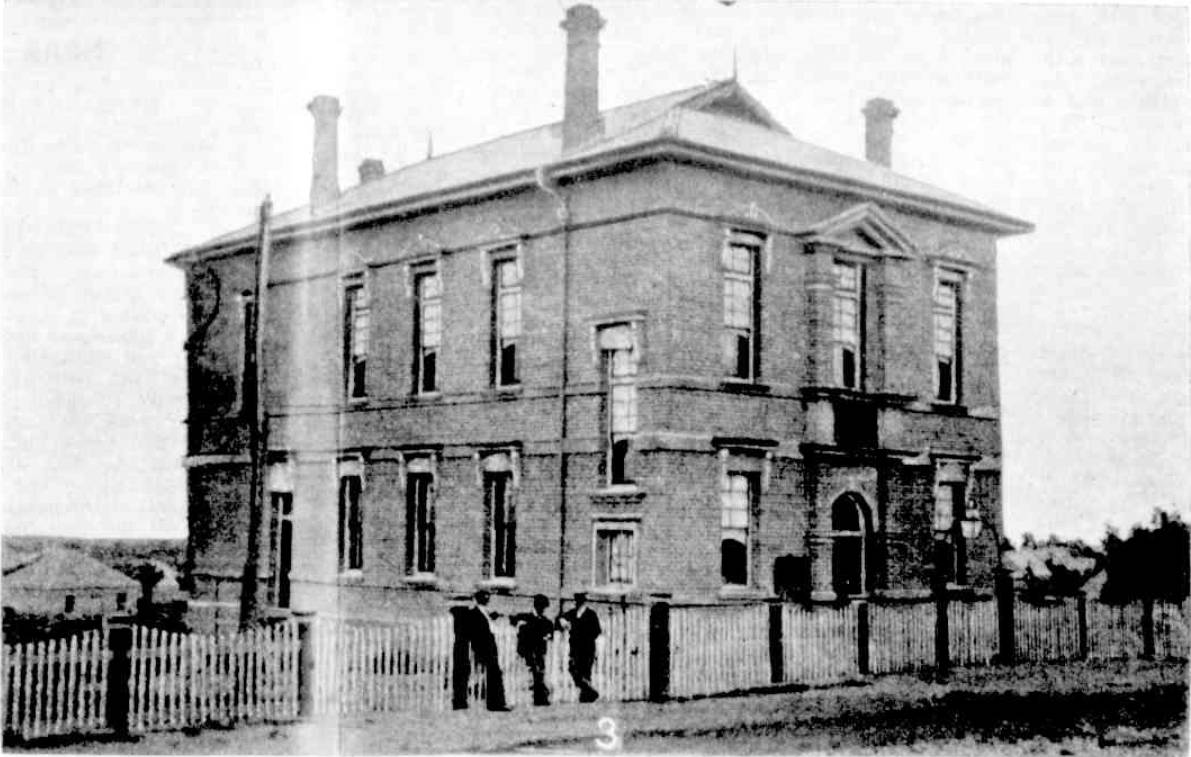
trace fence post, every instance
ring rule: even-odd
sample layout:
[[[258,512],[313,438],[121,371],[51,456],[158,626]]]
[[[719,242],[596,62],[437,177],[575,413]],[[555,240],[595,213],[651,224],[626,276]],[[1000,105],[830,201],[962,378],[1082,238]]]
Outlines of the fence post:
[[[649,622],[649,679],[650,701],[658,702],[665,701],[668,695],[671,656],[670,651],[670,605],[663,600],[651,604]]]
[[[783,605],[779,602],[772,602],[768,605],[769,625],[769,655],[771,674],[771,683],[778,684],[785,682],[783,649],[784,639],[783,614]]]
[[[943,567],[950,561],[949,543],[936,539],[934,546],[934,571],[932,577],[932,585],[936,614],[934,648],[935,646],[935,667],[938,675],[945,675],[950,669],[949,643],[950,639],[948,609],[947,574]]]
[[[857,660],[859,674],[863,676],[869,675],[870,664],[869,653],[870,629],[869,606],[868,601],[860,601],[857,605]]]
[[[998,620],[998,641],[1000,664],[1013,665],[1016,657],[1015,640],[1015,596],[1012,576],[1009,570],[1000,565],[996,570],[995,577],[995,586]]]
[[[1087,597],[1085,593],[1081,592],[1077,597],[1078,625],[1079,647],[1079,659],[1084,660],[1088,659],[1089,653],[1088,618],[1088,608]]]
[[[108,644],[110,656],[106,678],[106,718],[108,727],[112,729],[118,737],[127,737],[130,730],[130,696],[131,652],[133,640],[133,630],[131,626],[112,624],[108,631]]]
[[[469,641],[464,614],[466,607],[456,606],[449,609],[453,619],[452,628],[452,708],[458,710],[468,708],[468,687],[471,663],[469,651]]]
[[[314,613],[309,611],[295,611],[293,615],[297,624],[299,649],[298,650],[298,689],[297,694],[298,714],[301,719],[313,716],[315,709],[315,686],[316,664],[314,646]]]
[[[1154,658],[1155,654],[1154,621],[1154,601],[1152,597],[1147,597],[1142,600],[1143,613],[1142,617],[1143,659],[1150,660]]]

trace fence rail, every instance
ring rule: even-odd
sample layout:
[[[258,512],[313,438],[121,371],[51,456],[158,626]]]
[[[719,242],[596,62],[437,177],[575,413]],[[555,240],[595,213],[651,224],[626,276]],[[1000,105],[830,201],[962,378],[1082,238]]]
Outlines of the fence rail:
[[[4,646],[1,710],[5,735],[25,739],[117,729],[138,732],[233,722],[294,719],[307,714],[355,715],[401,711],[435,713],[452,707],[456,694],[475,707],[485,700],[486,676],[482,666],[471,664],[462,679],[455,675],[466,640],[456,638],[452,618],[441,616],[384,624],[362,624],[326,618],[294,619],[236,634],[177,634],[141,627],[108,628],[62,639]],[[945,625],[934,601],[801,606],[763,603],[690,606],[623,604],[598,607],[603,630],[592,681],[606,701],[697,696],[743,690],[779,683],[829,684],[866,675],[909,671],[943,665],[984,665],[1000,659],[1034,662],[1152,656],[1187,657],[1191,650],[1190,603],[1137,603],[1121,607],[1078,598],[1034,604],[1016,598],[947,600]],[[516,652],[516,629],[502,617],[493,622],[507,702],[514,706],[531,706],[530,671]],[[579,696],[568,672],[568,635],[559,630],[547,648],[546,679],[554,702],[575,702]]]

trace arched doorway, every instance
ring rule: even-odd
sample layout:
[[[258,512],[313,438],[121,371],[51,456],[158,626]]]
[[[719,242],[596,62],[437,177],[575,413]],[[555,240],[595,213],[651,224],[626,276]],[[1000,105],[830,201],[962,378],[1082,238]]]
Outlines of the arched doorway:
[[[846,493],[835,500],[832,506],[832,580],[834,593],[840,597],[862,594],[871,589],[871,573],[868,556],[871,533],[871,524],[868,508],[862,497],[854,493]]]

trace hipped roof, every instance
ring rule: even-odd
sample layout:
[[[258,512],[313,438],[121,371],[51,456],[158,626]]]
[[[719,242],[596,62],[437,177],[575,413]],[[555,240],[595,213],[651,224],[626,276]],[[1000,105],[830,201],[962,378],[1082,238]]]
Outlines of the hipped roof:
[[[724,164],[920,212],[974,225],[1003,235],[1031,231],[1032,225],[966,198],[897,173],[888,168],[794,139],[735,79],[702,86],[692,87],[601,112],[603,135],[577,147],[564,151],[561,121],[533,128],[396,169],[373,181],[345,189],[335,202],[320,207],[303,206],[273,215],[274,237],[293,232],[419,211],[441,205],[532,185],[543,171],[554,177],[601,168],[618,162],[665,155],[712,164]],[[207,253],[229,252],[255,243],[257,228],[255,223],[175,254],[169,262],[184,264]]]
[[[78,550],[54,547],[44,550],[29,558],[5,566],[3,576],[3,587],[6,592],[15,589],[36,590],[75,590],[96,589],[136,591],[140,585],[133,579]]]

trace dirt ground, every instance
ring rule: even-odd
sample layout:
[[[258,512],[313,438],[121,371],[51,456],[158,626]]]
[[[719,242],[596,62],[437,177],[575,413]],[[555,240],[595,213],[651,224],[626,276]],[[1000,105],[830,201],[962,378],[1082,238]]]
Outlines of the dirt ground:
[[[135,741],[95,741],[19,750],[119,754],[364,754],[494,752],[542,753],[669,752],[716,754],[813,752],[927,754],[1184,754],[1187,749],[1187,663],[1116,661],[1060,665],[960,669],[943,683],[909,675],[887,676],[857,684],[773,693],[708,698],[689,701],[577,704],[521,709],[508,713],[474,711],[427,714],[398,713],[364,718],[149,734]]]

